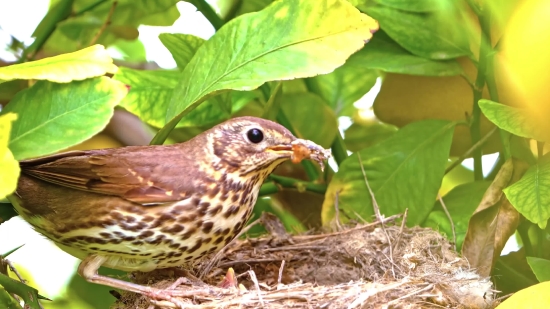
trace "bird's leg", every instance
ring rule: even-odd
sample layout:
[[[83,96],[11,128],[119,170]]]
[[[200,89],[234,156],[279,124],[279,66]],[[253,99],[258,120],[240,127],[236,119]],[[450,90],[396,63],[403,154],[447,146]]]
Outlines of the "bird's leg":
[[[89,282],[107,286],[144,295],[152,299],[169,301],[181,308],[185,305],[180,301],[174,298],[175,294],[182,294],[170,289],[165,290],[137,284],[109,277],[98,274],[98,269],[107,259],[107,257],[96,255],[89,255],[79,264],[78,271],[79,275]]]

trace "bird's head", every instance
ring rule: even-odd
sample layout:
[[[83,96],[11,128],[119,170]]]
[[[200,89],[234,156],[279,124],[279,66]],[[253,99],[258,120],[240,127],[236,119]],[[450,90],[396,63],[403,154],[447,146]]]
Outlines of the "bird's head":
[[[313,153],[324,150],[323,148],[311,142],[298,139],[288,130],[284,127],[274,122],[260,118],[250,117],[238,117],[230,120],[216,126],[205,133],[209,141],[208,145],[212,145],[211,151],[220,163],[237,170],[241,174],[245,174],[256,171],[265,171],[269,173],[278,165],[284,161],[293,158],[295,154],[293,145],[295,145],[301,141],[307,142]],[[320,159],[313,155],[312,158],[316,160],[323,160],[327,158]]]

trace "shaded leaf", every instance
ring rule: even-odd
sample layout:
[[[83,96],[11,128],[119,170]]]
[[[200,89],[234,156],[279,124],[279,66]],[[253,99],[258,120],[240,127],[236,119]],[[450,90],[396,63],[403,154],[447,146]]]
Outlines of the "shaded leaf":
[[[127,89],[123,84],[106,77],[97,78],[66,84],[58,84],[45,81],[39,81],[29,89],[19,92],[5,108],[1,114],[12,112],[19,114],[18,120],[13,124],[9,146],[17,160],[49,154],[77,144],[89,138],[102,130],[107,124],[113,114],[113,109],[127,93]]]
[[[362,4],[357,7],[379,21],[381,28],[394,40],[400,45],[412,53],[425,58],[434,59],[450,59],[471,54],[467,33],[462,25],[465,24],[453,7],[437,8],[439,9],[428,13],[417,13],[393,8],[385,5],[375,4]]]
[[[349,151],[355,152],[374,145],[389,138],[398,131],[397,127],[377,121],[373,121],[366,123],[353,123],[344,133],[344,140],[346,147]]]
[[[367,178],[382,213],[387,216],[403,212],[407,207],[409,210],[408,225],[420,224],[424,220],[431,210],[442,180],[448,156],[455,123],[441,120],[424,120],[403,127],[391,137],[369,148],[360,151],[349,156],[341,165],[329,184],[323,206],[322,214],[323,224],[328,224],[334,216],[334,203],[337,191],[339,194],[339,207],[349,216],[353,216],[355,212],[368,221],[373,214],[372,200],[366,187],[365,180],[361,170],[360,164],[364,167]],[[362,158],[360,162],[357,153]]]
[[[228,89],[241,90],[253,90],[267,81],[306,77],[330,72],[342,64],[354,52],[361,48],[366,40],[372,38],[372,32],[378,28],[376,21],[358,11],[346,1],[340,0],[306,1],[284,0],[275,2],[261,12],[246,14],[229,22],[198,50],[195,56],[183,71],[182,78],[173,95],[166,117],[167,122],[172,121],[176,122],[199,103],[215,92]],[[313,22],[304,23],[305,19]]]
[[[321,96],[331,107],[337,116],[353,116],[356,110],[353,104],[366,94],[374,85],[378,76],[378,72],[362,65],[363,61],[359,55],[359,53],[355,53],[348,59],[344,65],[338,68],[332,73],[317,76],[306,80],[309,90]]]
[[[30,79],[47,80],[62,83],[66,83],[75,80],[81,80],[92,77],[100,76],[109,73],[115,73],[117,69],[104,47],[100,45],[96,45],[71,53],[64,54],[39,60],[4,67],[0,68],[0,83],[3,82],[16,79]]]
[[[454,188],[442,198],[445,205],[452,218],[455,229],[457,250],[461,249],[468,226],[469,219],[475,211],[491,182],[487,181],[478,181],[476,182],[471,182],[459,185]],[[434,207],[426,219],[421,226],[430,227],[446,234],[449,240],[453,240],[453,234],[450,222],[441,205],[439,200],[435,202]]]
[[[378,69],[386,72],[426,76],[452,76],[459,75],[463,72],[462,68],[456,60],[434,60],[414,55],[402,47],[394,41],[383,31],[379,31],[374,35],[372,40],[360,51],[353,56],[357,57],[356,65],[374,69]]]
[[[13,309],[22,308],[18,301],[13,298],[0,284],[0,307]]]
[[[172,55],[179,69],[183,70],[187,65],[195,54],[198,49],[205,41],[204,39],[191,35],[185,34],[172,34],[164,33],[159,35],[159,39],[170,52]]]
[[[533,272],[536,276],[539,281],[539,282],[550,281],[550,260],[538,258],[536,257],[527,257],[527,261]]]
[[[327,105],[325,101],[315,94],[306,92],[306,93],[285,94],[278,96],[276,100],[279,101],[280,107],[291,123],[297,137],[311,140],[320,145],[327,148],[331,145],[338,131],[338,124],[337,119],[334,113]],[[322,123],[322,126],[315,126],[311,124],[314,122]]]
[[[8,147],[11,129],[14,121],[17,119],[17,114],[11,113],[7,113],[0,115],[0,199],[4,198],[16,190],[20,170],[19,164]],[[0,222],[8,219],[0,217]]]
[[[517,181],[528,167],[525,163],[515,160],[508,160],[501,168],[494,180],[484,195],[479,205],[470,219],[462,250],[463,256],[468,259],[471,267],[476,268],[479,274],[483,276],[489,276],[505,244],[511,235],[513,235],[519,223],[519,214],[512,206],[502,191],[504,187]]]
[[[550,282],[544,282],[529,287],[525,289],[519,291],[511,296],[495,308],[500,309],[506,309],[529,308],[550,308],[550,297],[547,296],[550,294]]]
[[[428,12],[436,10],[441,7],[444,2],[439,0],[418,0],[414,1],[406,0],[374,0],[374,2],[393,8],[400,10],[408,11],[413,12]]]
[[[522,137],[534,139],[540,141],[546,141],[546,134],[543,133],[543,127],[537,126],[538,122],[534,120],[533,115],[526,109],[513,107],[483,99],[479,101],[479,105],[484,115],[492,122],[500,128]]]
[[[539,163],[529,168],[525,174],[521,179],[505,189],[504,192],[511,203],[520,213],[533,223],[538,224],[541,229],[545,228],[550,217],[550,155],[548,154],[541,158]]]

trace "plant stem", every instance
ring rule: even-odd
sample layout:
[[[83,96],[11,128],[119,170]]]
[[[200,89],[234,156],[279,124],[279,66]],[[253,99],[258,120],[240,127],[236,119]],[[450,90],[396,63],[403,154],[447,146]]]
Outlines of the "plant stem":
[[[217,32],[224,24],[224,22],[213,9],[205,0],[191,0],[187,2],[189,2],[194,5],[197,9],[199,11],[203,14],[212,25],[215,29]]]
[[[341,164],[348,156],[347,150],[345,145],[344,140],[339,130],[338,130],[335,138],[331,146],[332,154],[334,158],[338,165],[339,167]]]
[[[286,188],[290,188],[318,193],[321,194],[325,194],[327,187],[325,184],[318,184],[310,182],[303,181],[292,178],[276,175],[273,174],[269,176],[268,181],[262,185],[259,195],[262,196],[268,195],[276,193],[280,191],[280,187]]]
[[[475,144],[480,140],[481,136],[480,122],[481,112],[478,102],[482,97],[482,93],[486,82],[486,78],[488,55],[491,49],[490,26],[490,19],[487,11],[482,9],[478,11],[478,18],[482,30],[480,36],[480,43],[479,60],[477,68],[477,76],[473,93],[474,97],[473,106],[473,113],[470,125],[470,133],[472,141],[472,144]],[[473,152],[474,166],[474,176],[475,180],[483,180],[482,161],[482,149],[478,148]],[[472,9],[476,11],[473,6]]]

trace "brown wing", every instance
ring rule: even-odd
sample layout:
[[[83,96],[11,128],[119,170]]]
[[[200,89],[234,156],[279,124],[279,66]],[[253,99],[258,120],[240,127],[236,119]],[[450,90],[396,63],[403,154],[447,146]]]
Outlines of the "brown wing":
[[[46,157],[19,162],[23,173],[51,183],[71,188],[103,194],[119,196],[130,201],[143,204],[155,204],[180,200],[185,198],[194,192],[197,185],[193,183],[198,178],[195,174],[199,171],[195,166],[197,161],[179,145],[171,146],[137,146],[111,149],[67,152]]]

